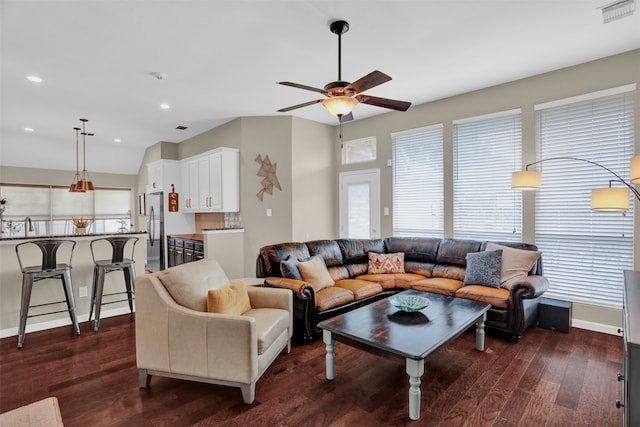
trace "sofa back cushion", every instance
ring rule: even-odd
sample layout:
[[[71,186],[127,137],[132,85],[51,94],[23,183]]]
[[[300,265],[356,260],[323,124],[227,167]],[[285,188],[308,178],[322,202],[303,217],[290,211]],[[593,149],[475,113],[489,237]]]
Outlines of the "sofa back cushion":
[[[308,260],[311,256],[305,243],[297,242],[289,242],[265,246],[260,249],[256,262],[256,277],[282,277],[280,270],[280,261],[285,260],[291,255],[295,257],[299,260]]]
[[[311,256],[318,256],[322,258],[332,279],[335,281],[349,278],[349,273],[345,266],[340,248],[335,240],[317,240],[315,241],[306,242],[309,252]]]
[[[217,261],[211,258],[206,258],[201,260],[180,265],[158,272],[157,276],[174,300],[179,304],[190,309],[203,312],[207,312],[207,299],[209,290],[224,288],[231,283]]]
[[[389,237],[384,240],[386,251],[388,253],[405,252],[405,271],[409,273],[414,273],[422,275],[426,277],[432,277],[434,267],[438,249],[441,239],[437,238],[413,237]]]
[[[368,256],[368,252],[383,253],[385,252],[384,240],[380,239],[337,239],[336,242],[340,249],[348,277],[352,278],[367,274],[368,270],[368,264],[369,260]]]

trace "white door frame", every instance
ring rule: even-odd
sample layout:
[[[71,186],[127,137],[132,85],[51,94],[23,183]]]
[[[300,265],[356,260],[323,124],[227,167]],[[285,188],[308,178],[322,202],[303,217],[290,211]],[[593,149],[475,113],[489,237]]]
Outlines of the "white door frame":
[[[358,183],[370,183],[370,189],[369,199],[370,205],[370,238],[380,238],[380,168],[372,169],[344,172],[339,173],[339,218],[340,236],[343,238],[348,236],[348,212],[346,211],[348,204],[346,198],[349,194],[345,189],[345,184]]]

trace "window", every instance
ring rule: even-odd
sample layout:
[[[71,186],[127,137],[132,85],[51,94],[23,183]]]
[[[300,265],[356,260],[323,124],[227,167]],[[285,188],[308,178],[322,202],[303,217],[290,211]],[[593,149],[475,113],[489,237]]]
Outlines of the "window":
[[[623,269],[632,269],[633,241],[633,200],[630,204],[631,210],[623,214],[590,211],[590,197],[592,188],[606,187],[614,176],[599,167],[584,162],[567,160],[551,160],[538,164],[541,173],[541,186],[536,195],[536,244],[544,253],[544,271],[550,282],[549,294],[572,300],[614,306],[622,305]],[[626,87],[582,97],[536,106],[539,159],[567,156],[596,162],[612,170],[628,182],[630,160],[633,155],[634,111],[633,93]]]
[[[443,209],[444,204],[443,179],[443,125],[431,126],[392,134],[393,142],[393,236],[401,236],[443,237]]]
[[[341,146],[342,156],[342,164],[351,164],[372,161],[376,161],[376,136],[369,137],[343,142]]]
[[[25,218],[30,216],[34,230],[29,235],[55,235],[74,234],[75,228],[71,222],[72,217],[80,217],[91,218],[94,222],[91,226],[91,232],[121,232],[130,230],[131,212],[131,191],[127,189],[97,189],[93,191],[84,193],[70,193],[66,187],[15,185],[2,185],[0,189],[2,196],[7,199],[6,211],[2,215],[2,231],[9,236],[19,236],[24,234]]]
[[[503,241],[521,241],[521,193],[511,189],[512,171],[521,169],[521,113],[519,109],[489,115],[454,121],[454,237],[465,239]]]

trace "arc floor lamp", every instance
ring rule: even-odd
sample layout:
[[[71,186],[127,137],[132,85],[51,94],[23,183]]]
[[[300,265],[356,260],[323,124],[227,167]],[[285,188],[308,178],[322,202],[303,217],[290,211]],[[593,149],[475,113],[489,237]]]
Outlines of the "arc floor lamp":
[[[544,159],[528,164],[524,171],[513,172],[512,177],[512,188],[524,190],[534,190],[540,188],[541,182],[541,171],[529,170],[529,167],[541,163],[548,161],[565,160],[578,161],[588,163],[598,167],[610,173],[616,179],[610,179],[608,187],[592,189],[591,209],[595,211],[606,212],[624,212],[628,210],[630,206],[629,199],[629,192],[632,192],[635,197],[640,201],[640,192],[631,184],[640,184],[640,154],[633,157],[630,164],[631,176],[630,182],[626,181],[616,173],[610,169],[598,163],[584,159],[572,157],[556,157]],[[624,187],[611,187],[614,182],[622,183]]]

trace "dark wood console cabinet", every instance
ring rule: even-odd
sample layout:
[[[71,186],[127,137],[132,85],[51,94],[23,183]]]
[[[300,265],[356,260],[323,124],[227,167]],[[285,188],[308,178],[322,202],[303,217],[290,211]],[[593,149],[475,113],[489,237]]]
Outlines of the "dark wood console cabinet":
[[[177,236],[168,236],[167,239],[168,267],[172,267],[186,263],[196,261],[204,258],[204,245],[202,240]]]
[[[624,408],[624,427],[640,426],[640,272],[625,270],[624,275],[625,283],[623,313],[623,372],[618,374],[618,380],[622,382],[622,400],[617,401],[616,406]]]

